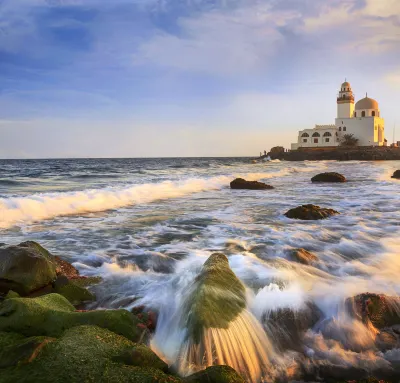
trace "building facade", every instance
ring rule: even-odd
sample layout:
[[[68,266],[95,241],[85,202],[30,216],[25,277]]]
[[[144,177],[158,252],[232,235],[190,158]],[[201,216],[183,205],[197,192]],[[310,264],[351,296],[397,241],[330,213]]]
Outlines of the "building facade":
[[[384,135],[384,120],[381,116],[378,102],[372,99],[367,96],[355,103],[354,95],[350,83],[346,81],[341,86],[337,98],[337,117],[334,124],[330,125],[317,125],[313,128],[299,131],[297,142],[292,144],[292,151],[299,148],[332,147],[339,146],[345,134],[352,134],[358,141],[358,146],[382,146],[387,144]]]

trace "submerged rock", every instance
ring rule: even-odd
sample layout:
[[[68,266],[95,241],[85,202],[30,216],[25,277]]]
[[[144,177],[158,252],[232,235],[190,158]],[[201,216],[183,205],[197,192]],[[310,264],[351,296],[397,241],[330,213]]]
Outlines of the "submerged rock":
[[[379,329],[400,324],[400,299],[397,297],[390,297],[382,294],[364,293],[351,298],[347,299],[346,304],[348,311],[353,315],[361,320],[365,324],[371,323],[375,328]]]
[[[0,379],[1,383],[22,382],[43,382],[48,383],[56,381],[60,383],[103,382],[167,383],[176,383],[183,382],[180,378],[165,374],[159,367],[165,368],[164,364],[154,363],[159,358],[149,349],[143,345],[138,346],[129,340],[106,329],[95,326],[80,326],[65,330],[61,337],[45,345],[37,358],[30,363],[13,368],[0,369]],[[140,347],[141,361],[142,365],[138,366],[131,363],[133,361],[120,359],[120,355]]]
[[[245,383],[245,380],[232,368],[228,366],[222,365],[217,366],[211,366],[188,377],[183,381],[186,383],[206,383]]]
[[[22,295],[26,295],[47,285],[56,279],[56,267],[51,254],[41,246],[34,242],[24,242],[16,246],[0,247],[0,292],[6,293],[10,290],[15,291]]]
[[[318,261],[318,257],[312,253],[302,248],[297,248],[299,249],[293,249],[288,252],[288,256],[291,261],[297,262],[302,264],[309,265]]]
[[[139,326],[140,322],[132,313],[122,309],[116,310],[100,310],[80,312],[75,310],[71,303],[61,295],[55,293],[33,298],[9,298],[4,300],[0,305],[0,331],[7,331],[19,333],[26,336],[32,336],[41,335],[53,337],[57,337],[61,335],[65,329],[71,328],[76,326],[88,324],[106,328],[131,340],[139,340],[143,331]]]
[[[247,181],[241,178],[236,178],[235,180],[230,183],[231,190],[232,189],[238,189],[257,190],[261,190],[274,189],[274,187],[270,185],[257,181]]]
[[[396,170],[393,174],[391,178],[400,179],[400,170]]]
[[[230,268],[227,257],[224,254],[216,253],[211,255],[204,265],[200,274],[195,281],[195,287],[186,302],[186,312],[188,313],[184,327],[188,329],[188,336],[197,343],[199,342],[204,329],[211,328],[228,328],[230,323],[243,311],[246,305],[245,287],[236,276]]]
[[[340,213],[332,209],[326,208],[322,208],[316,205],[310,204],[302,205],[291,209],[284,214],[287,218],[305,220],[316,220],[325,219],[331,216],[336,215]]]
[[[324,173],[321,173],[313,177],[312,177],[311,181],[315,183],[320,182],[325,182],[329,183],[334,182],[346,182],[346,177],[341,174],[334,172],[328,172]]]

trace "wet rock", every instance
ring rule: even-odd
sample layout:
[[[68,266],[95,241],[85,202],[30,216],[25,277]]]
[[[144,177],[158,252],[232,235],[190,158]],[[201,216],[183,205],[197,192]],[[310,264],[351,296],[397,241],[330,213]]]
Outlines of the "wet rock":
[[[332,216],[336,215],[340,213],[332,209],[326,208],[322,208],[316,205],[310,204],[302,205],[291,209],[284,214],[287,218],[305,220],[316,220],[325,219]]]
[[[233,368],[224,365],[220,365],[216,366],[209,367],[202,371],[196,373],[184,379],[185,383],[220,383],[245,383],[245,381]]]
[[[24,242],[16,246],[0,247],[0,292],[6,293],[10,290],[15,291],[22,295],[26,295],[51,283],[56,277],[56,268],[51,254],[37,243],[33,242]]]
[[[308,302],[305,307],[297,311],[290,308],[282,308],[267,313],[263,315],[261,321],[270,338],[274,340],[274,344],[278,349],[283,350],[291,349],[300,351],[302,348],[302,340],[304,333],[318,322],[323,315],[316,305],[311,302]]]
[[[67,278],[71,278],[78,277],[79,273],[77,269],[68,262],[64,260],[57,256],[54,256],[54,258],[56,266],[56,271],[57,275],[63,275],[67,277]]]
[[[4,300],[0,305],[0,331],[6,331],[19,333],[26,336],[33,336],[40,335],[52,337],[57,337],[61,335],[65,329],[88,324],[101,327],[106,328],[131,340],[139,340],[144,330],[139,327],[141,321],[131,313],[123,309],[115,310],[99,310],[82,312],[76,311],[73,305],[65,298],[58,294],[49,294],[35,298],[9,298]]]
[[[364,323],[368,325],[370,322],[375,328],[380,329],[400,324],[400,299],[396,297],[391,297],[381,294],[365,293],[346,300],[346,306],[349,313],[358,318]]]
[[[377,334],[375,342],[376,342],[376,347],[381,351],[385,351],[397,348],[399,348],[399,336],[395,332],[390,329],[386,329],[381,331]]]
[[[230,183],[231,190],[232,189],[237,189],[258,190],[264,190],[273,189],[274,187],[270,185],[261,182],[255,181],[247,181],[241,178],[236,178],[235,180]]]
[[[136,345],[129,340],[106,329],[95,326],[79,326],[67,330],[57,339],[45,346],[38,357],[30,363],[13,368],[0,369],[0,381],[4,383],[21,382],[33,383],[37,382],[50,383],[55,381],[62,383],[101,382],[164,383],[181,383],[182,379],[164,373],[158,367],[165,367],[157,358],[152,351],[143,345]],[[140,348],[142,366],[127,364],[119,358],[125,351]],[[155,359],[158,363],[154,364]],[[128,363],[133,360],[127,360]]]
[[[308,265],[312,264],[318,261],[318,257],[312,253],[302,248],[297,248],[299,249],[293,249],[288,252],[288,256],[290,260],[303,264]]]
[[[188,330],[189,337],[193,339],[195,343],[199,342],[204,329],[209,328],[228,328],[230,322],[234,320],[244,309],[246,305],[246,298],[244,286],[230,268],[227,257],[224,254],[216,253],[210,256],[203,266],[200,274],[196,279],[193,289],[185,305],[185,311],[188,313],[185,326]]]
[[[346,177],[341,174],[334,172],[328,172],[324,173],[321,173],[313,177],[312,177],[311,181],[315,183],[320,182],[325,182],[330,183],[335,182],[339,182],[341,183],[346,182]]]
[[[393,174],[391,178],[400,179],[400,170],[396,170]]]

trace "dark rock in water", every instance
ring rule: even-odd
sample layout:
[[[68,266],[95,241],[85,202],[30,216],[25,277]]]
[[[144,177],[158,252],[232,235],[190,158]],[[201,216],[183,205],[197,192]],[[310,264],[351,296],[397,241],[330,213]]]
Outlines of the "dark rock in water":
[[[192,383],[245,383],[245,380],[232,368],[228,366],[222,365],[208,367],[204,371],[200,371],[186,378],[183,382]]]
[[[52,255],[46,250],[38,244],[34,242],[25,242],[16,246],[0,247],[0,292],[5,293],[12,289],[22,295],[26,295],[33,291],[41,288],[51,283],[56,277],[56,267],[53,261]]]
[[[306,205],[302,205],[291,209],[284,214],[287,218],[305,220],[316,220],[325,219],[331,216],[336,215],[340,213],[332,209],[326,208],[322,208],[316,205],[308,204]]]
[[[400,179],[400,170],[396,170],[393,174],[391,178]]]
[[[77,269],[68,262],[63,260],[59,257],[54,255],[54,259],[56,264],[56,271],[57,275],[63,275],[69,278],[79,277],[79,273]]]
[[[216,253],[210,256],[203,266],[201,273],[196,280],[192,291],[185,304],[185,311],[188,313],[184,327],[188,329],[188,335],[195,343],[199,342],[204,329],[211,328],[228,328],[230,323],[243,311],[246,305],[246,298],[244,286],[230,268],[227,257],[224,254]]]
[[[371,323],[375,327],[379,329],[400,324],[400,299],[396,297],[389,297],[382,294],[365,293],[346,300],[346,306],[349,313],[358,318],[365,324]]]
[[[288,256],[290,260],[303,264],[308,265],[318,261],[318,257],[312,253],[302,248],[297,248],[299,249],[293,249],[289,251]]]
[[[257,190],[261,190],[274,189],[274,187],[270,185],[261,182],[255,181],[247,181],[241,178],[236,178],[235,180],[230,183],[231,190],[232,189],[238,189]]]
[[[289,349],[302,351],[302,340],[304,333],[318,322],[322,316],[322,313],[314,303],[308,302],[305,307],[297,311],[287,308],[278,309],[267,313],[263,315],[261,321],[270,339],[274,339],[274,346],[283,351]]]
[[[55,382],[62,383],[101,382],[162,383],[162,382],[181,383],[183,379],[165,373],[159,369],[160,366],[165,367],[154,353],[144,345],[136,345],[131,341],[106,329],[95,326],[89,326],[85,325],[67,329],[60,338],[46,344],[38,357],[30,363],[19,365],[15,368],[0,369],[0,381],[6,383],[19,382],[36,383],[34,382],[49,383]],[[128,364],[123,360],[119,360],[119,356],[128,350],[140,348],[142,366],[131,365],[132,360],[128,360]],[[154,364],[155,359],[159,362]]]
[[[67,299],[60,295],[55,293],[33,298],[9,298],[4,300],[0,305],[0,331],[6,331],[19,333],[28,336],[33,336],[40,335],[53,337],[57,337],[61,335],[65,329],[88,324],[106,328],[129,339],[134,340],[140,339],[143,331],[139,326],[140,320],[131,313],[123,309],[115,310],[100,310],[81,312],[76,311],[74,307]]]
[[[338,173],[334,172],[328,172],[324,173],[321,173],[315,176],[310,180],[313,182],[346,182],[346,178],[342,175]]]

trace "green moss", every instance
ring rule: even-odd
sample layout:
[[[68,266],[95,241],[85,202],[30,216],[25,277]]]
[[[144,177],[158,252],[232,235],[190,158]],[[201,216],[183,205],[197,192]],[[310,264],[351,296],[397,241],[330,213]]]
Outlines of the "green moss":
[[[66,331],[61,338],[47,345],[31,364],[0,370],[0,383],[23,382],[49,382],[70,383],[79,382],[121,382],[154,383],[159,382],[180,383],[180,379],[165,374],[155,368],[147,368],[128,366],[112,361],[127,349],[134,347],[134,343],[123,337],[104,329],[94,326],[79,326]]]
[[[94,285],[99,283],[103,280],[101,279],[103,278],[95,276],[97,277],[83,277],[70,279],[70,282],[77,286],[82,287],[86,287]]]
[[[5,299],[13,298],[17,298],[21,296],[16,292],[12,290],[9,290],[6,296],[5,295]]]
[[[84,302],[91,301],[95,300],[95,296],[90,291],[85,288],[81,287],[70,281],[67,285],[55,287],[54,292],[61,295],[67,299],[71,303],[74,305],[78,305]]]
[[[129,339],[136,340],[140,339],[142,331],[137,325],[140,323],[138,318],[126,310],[100,310],[84,312],[77,312],[68,300],[60,295],[56,294],[50,294],[35,298],[11,298],[2,302],[0,306],[0,331],[7,331],[16,332],[28,336],[43,335],[53,337],[58,337],[62,334],[64,330],[77,326],[89,324],[108,329]]]
[[[188,330],[188,336],[198,343],[205,328],[228,328],[230,322],[234,320],[243,310],[246,306],[245,289],[243,285],[230,268],[228,261],[225,255],[216,253],[210,256],[204,265],[202,270],[195,283],[192,291],[185,304],[185,310],[187,313],[187,317],[185,325]]]
[[[233,368],[223,365],[218,366],[211,366],[204,370],[194,374],[188,377],[183,381],[186,383],[205,383],[203,382],[212,383],[245,383],[245,381]]]

